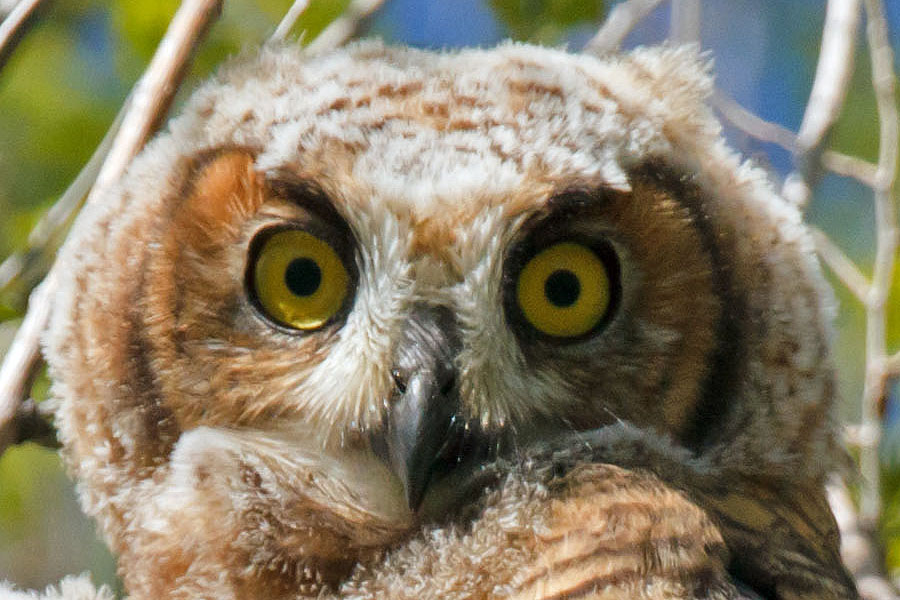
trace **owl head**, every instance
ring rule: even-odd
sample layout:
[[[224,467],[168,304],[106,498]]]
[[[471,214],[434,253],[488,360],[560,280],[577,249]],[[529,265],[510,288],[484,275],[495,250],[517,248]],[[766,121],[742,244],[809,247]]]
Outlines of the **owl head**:
[[[134,160],[121,184],[81,215],[59,259],[62,287],[45,340],[61,437],[86,510],[97,517],[134,595],[176,590],[185,597],[216,584],[236,595],[261,586],[273,597],[301,589],[313,594],[424,523],[453,514],[465,500],[465,483],[486,464],[555,439],[575,444],[614,427],[662,453],[688,457],[703,472],[780,486],[820,484],[836,452],[830,411],[835,390],[826,334],[827,292],[799,213],[775,194],[761,171],[729,151],[704,100],[712,88],[706,67],[691,48],[654,48],[603,59],[509,42],[494,49],[436,53],[364,42],[312,59],[296,47],[274,46],[230,63],[192,96],[180,116]]]

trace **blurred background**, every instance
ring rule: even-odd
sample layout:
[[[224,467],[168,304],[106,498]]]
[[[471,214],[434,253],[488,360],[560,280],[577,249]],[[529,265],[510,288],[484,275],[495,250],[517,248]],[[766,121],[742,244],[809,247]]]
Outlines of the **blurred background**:
[[[92,153],[151,56],[178,4],[175,0],[136,2],[132,0],[72,0],[51,2],[0,74],[0,259],[25,247],[29,230],[63,192]],[[718,88],[758,115],[796,131],[801,120],[814,74],[824,16],[822,0],[733,0],[703,3],[701,44],[714,60]],[[114,562],[96,536],[93,523],[83,517],[55,452],[28,443],[11,448],[0,459],[0,576],[26,588],[41,588],[67,574],[91,571],[96,582],[117,586]],[[370,33],[391,42],[431,48],[492,45],[509,37],[578,49],[591,37],[614,2],[598,0],[387,0],[376,16]],[[869,275],[874,255],[874,213],[870,190],[850,179],[828,174],[816,188],[806,216],[824,231]],[[199,52],[172,110],[226,57],[257,46],[274,30],[291,0],[230,0]],[[850,93],[828,147],[875,163],[878,153],[878,122],[865,44],[859,45]],[[838,282],[834,282],[840,306],[836,327],[836,358],[839,363],[842,422],[858,422],[863,370],[865,321],[861,306]],[[881,453],[885,507],[881,531],[890,567],[900,576],[900,399],[895,385],[885,407],[886,432]],[[778,187],[792,166],[790,153],[774,145],[761,143],[726,125],[730,143],[769,169]],[[25,309],[26,291],[35,281],[19,281],[0,294],[0,355],[5,350]],[[669,27],[669,4],[665,2],[627,37],[626,48],[664,41]],[[306,30],[308,40],[345,9],[348,0],[314,0],[294,31]],[[900,277],[895,276],[888,325],[889,351],[900,348]],[[895,55],[900,54],[900,1],[885,2]],[[38,400],[46,395],[47,379],[40,377],[32,393]],[[0,15],[14,3],[0,0]]]

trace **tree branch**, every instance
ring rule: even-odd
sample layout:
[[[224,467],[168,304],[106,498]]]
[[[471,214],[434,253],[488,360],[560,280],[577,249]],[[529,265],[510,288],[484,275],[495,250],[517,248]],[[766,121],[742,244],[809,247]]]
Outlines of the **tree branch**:
[[[866,372],[862,404],[862,427],[879,424],[884,394],[887,383],[886,306],[895,264],[898,232],[891,192],[896,178],[899,128],[896,91],[894,86],[893,57],[882,3],[878,0],[865,0],[867,19],[867,36],[872,66],[872,82],[875,93],[880,125],[878,167],[875,178],[874,197],[876,212],[876,254],[870,291],[865,303],[867,319],[866,338]],[[860,516],[865,526],[874,530],[879,520],[881,508],[880,483],[880,469],[877,445],[860,448],[860,468],[863,478],[860,503]]]
[[[851,497],[843,481],[835,480],[828,483],[826,487],[829,503],[841,533],[841,557],[856,581],[862,600],[897,600],[897,596],[893,588],[882,574],[883,557],[876,550],[867,532],[860,529],[857,517]]]
[[[129,107],[123,119],[122,126],[98,175],[96,183],[88,199],[88,203],[100,197],[121,177],[130,161],[144,145],[166,113],[177,90],[189,58],[199,39],[204,36],[209,25],[221,12],[222,0],[185,0],[175,14],[148,67],[136,85],[128,102]]]
[[[808,204],[811,192],[821,174],[819,158],[823,150],[826,139],[843,105],[853,68],[853,62],[860,12],[860,0],[828,0],[818,63],[810,95],[796,139],[796,150],[794,155],[795,171],[786,181],[782,189],[782,196],[796,206],[803,208]]]
[[[163,117],[175,94],[192,52],[212,21],[221,11],[222,0],[185,0],[174,16],[147,69],[136,85],[126,105],[121,127],[113,139],[109,153],[99,170],[96,181],[87,198],[88,203],[99,202],[114,183],[121,177],[130,161],[141,148]],[[56,291],[57,279],[52,268],[41,287],[33,294],[28,312],[0,368],[0,454],[14,438],[13,420],[27,392],[27,383],[40,364],[39,339],[50,313],[50,303]]]
[[[13,340],[0,368],[0,455],[11,444],[17,441],[18,435],[15,418],[22,402],[29,394],[30,383],[40,366],[39,339],[50,313],[51,297],[55,287],[55,278],[51,273],[45,281],[33,291],[29,303],[29,309]]]
[[[811,152],[822,144],[839,114],[844,102],[852,73],[854,53],[857,41],[856,34],[859,26],[860,8],[860,0],[828,0],[819,57],[811,92],[797,136],[798,146],[802,152]]]
[[[817,228],[811,227],[811,232],[819,255],[841,281],[858,300],[863,301],[869,296],[871,284],[856,266],[826,234]]]
[[[79,174],[53,206],[43,216],[28,236],[28,249],[24,252],[16,252],[7,257],[0,265],[0,292],[4,291],[15,281],[23,277],[36,281],[44,277],[45,272],[35,273],[28,272],[42,266],[31,267],[36,263],[35,257],[44,257],[56,251],[54,244],[60,241],[71,220],[80,208],[93,185],[116,136],[128,107],[127,101],[117,115],[101,142]]]
[[[726,121],[749,136],[764,142],[773,143],[792,153],[798,152],[799,148],[796,133],[778,124],[765,120],[743,107],[721,90],[717,89],[710,100],[711,104]],[[831,150],[825,150],[821,155],[822,166],[841,176],[854,178],[868,187],[875,187],[875,179],[877,166],[863,159],[847,155]]]
[[[670,29],[669,39],[673,42],[679,44],[696,43],[700,43],[701,4],[700,0],[672,0],[671,8]]]
[[[618,50],[624,40],[637,24],[662,3],[662,0],[626,0],[615,5],[610,12],[609,16],[599,30],[583,48],[582,52],[597,55],[607,54]]]
[[[889,357],[885,362],[885,370],[887,375],[894,377],[900,376],[900,352],[897,352]]]
[[[368,26],[371,17],[383,4],[384,0],[353,0],[343,14],[327,26],[306,48],[307,52],[311,55],[319,54],[341,46],[351,39],[361,34]]]
[[[10,57],[28,29],[33,22],[38,8],[43,4],[44,0],[20,0],[0,23],[0,71]]]
[[[874,188],[877,170],[877,166],[863,159],[829,150],[826,150],[822,155],[822,162],[825,167],[831,171],[839,175],[853,178],[870,188]]]
[[[269,39],[274,42],[283,41],[290,32],[300,17],[308,7],[310,0],[295,0]]]
[[[794,153],[798,149],[796,134],[792,131],[776,123],[766,121],[743,107],[729,96],[717,88],[711,98],[711,105],[729,122],[740,130],[754,138],[762,141],[775,144]]]

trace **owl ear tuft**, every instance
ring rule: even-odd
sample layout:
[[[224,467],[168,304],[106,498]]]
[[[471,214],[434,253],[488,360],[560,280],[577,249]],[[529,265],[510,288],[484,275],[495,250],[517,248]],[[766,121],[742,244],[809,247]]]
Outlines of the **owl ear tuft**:
[[[632,93],[629,97],[632,104],[638,103],[647,117],[660,128],[670,143],[681,149],[670,158],[679,164],[686,154],[707,157],[711,149],[721,142],[721,126],[707,103],[714,90],[711,58],[694,44],[678,46],[667,45],[649,48],[638,48],[622,57],[623,69],[631,78],[629,85]],[[688,168],[697,169],[697,165],[689,161]]]
[[[638,48],[628,54],[626,60],[640,73],[648,77],[655,97],[668,99],[673,105],[702,104],[713,92],[712,60],[708,53],[702,53],[696,43],[678,46],[668,45]]]

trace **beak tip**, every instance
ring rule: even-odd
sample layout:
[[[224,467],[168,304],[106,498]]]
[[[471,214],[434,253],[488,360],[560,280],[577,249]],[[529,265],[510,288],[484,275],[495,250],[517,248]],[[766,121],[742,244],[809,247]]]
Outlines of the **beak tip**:
[[[415,489],[417,488],[406,486],[406,493],[407,505],[411,512],[417,512],[421,505],[422,501],[424,498],[424,488],[420,489]]]
[[[406,464],[394,471],[398,473],[402,485],[404,494],[408,507],[411,512],[417,512],[423,501],[430,477],[428,475],[427,471],[423,472],[421,470],[411,469]]]

